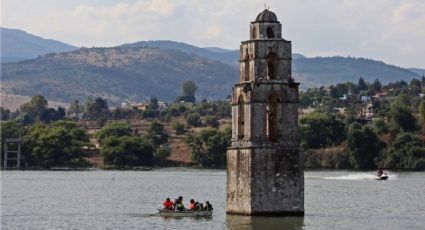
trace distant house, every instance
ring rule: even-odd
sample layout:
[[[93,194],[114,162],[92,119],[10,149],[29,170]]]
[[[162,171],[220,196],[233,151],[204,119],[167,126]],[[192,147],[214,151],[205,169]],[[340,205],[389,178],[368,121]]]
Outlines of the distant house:
[[[149,107],[149,103],[145,102],[141,103],[136,104],[138,105],[133,105],[132,108],[136,110],[144,111],[148,109]]]
[[[164,111],[168,108],[168,104],[166,102],[160,101],[158,103],[158,107],[159,111]]]
[[[421,93],[420,95],[419,93],[419,97],[424,98],[425,96],[425,94]]]
[[[369,96],[361,96],[361,101],[363,102],[367,102],[371,101],[371,97]]]

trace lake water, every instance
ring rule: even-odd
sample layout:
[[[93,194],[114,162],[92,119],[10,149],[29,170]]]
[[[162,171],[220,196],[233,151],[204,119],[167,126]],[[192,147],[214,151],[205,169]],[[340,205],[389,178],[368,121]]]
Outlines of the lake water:
[[[425,229],[425,172],[390,172],[389,181],[373,181],[373,172],[343,171],[306,171],[305,176],[305,216],[276,218],[237,216],[226,216],[225,211],[225,190],[226,178],[224,170],[202,170],[179,168],[168,168],[145,172],[137,171],[1,171],[1,229],[178,229],[349,229]],[[209,200],[214,206],[213,218],[166,218],[153,215],[166,197],[176,197],[180,195],[184,196],[186,204],[191,197],[202,201]]]

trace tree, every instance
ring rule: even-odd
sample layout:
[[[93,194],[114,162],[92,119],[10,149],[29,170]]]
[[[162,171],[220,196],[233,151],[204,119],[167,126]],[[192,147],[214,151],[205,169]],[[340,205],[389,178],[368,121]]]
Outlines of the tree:
[[[23,123],[32,123],[36,121],[40,121],[40,118],[47,108],[48,104],[47,100],[41,95],[36,95],[32,97],[30,101],[20,106],[21,116],[26,122]]]
[[[44,122],[48,122],[61,120],[65,118],[65,109],[61,107],[58,107],[56,111],[54,108],[49,108],[43,111],[40,116],[40,121]]]
[[[318,112],[314,112],[309,114],[302,117],[299,122],[301,140],[304,146],[308,148],[320,148],[332,146],[332,145],[341,143],[345,138],[345,127],[343,121],[339,120],[333,115],[328,113]]]
[[[103,145],[104,140],[108,138],[109,137],[115,137],[130,136],[132,135],[132,131],[130,127],[127,123],[121,122],[113,122],[106,124],[96,135],[96,136],[100,145]]]
[[[400,133],[397,137],[393,143],[389,148],[383,158],[383,166],[387,168],[408,169],[425,170],[425,142],[419,138],[415,135],[410,133]]]
[[[371,86],[371,87],[373,91],[373,92],[377,92],[381,90],[382,89],[382,85],[380,81],[377,79],[375,79]]]
[[[31,124],[38,121],[46,123],[53,121],[63,120],[65,116],[65,109],[59,106],[56,111],[54,108],[48,108],[48,102],[42,95],[37,95],[32,97],[30,101],[20,106],[21,116],[20,121],[25,125]]]
[[[208,114],[205,118],[205,123],[207,126],[211,126],[211,127],[215,128],[219,127],[219,123],[217,117],[209,115]]]
[[[422,129],[424,133],[425,131],[425,99],[422,99],[420,104],[419,105],[418,109],[419,113],[419,120],[422,126]]]
[[[48,103],[46,99],[41,95],[34,95],[30,100],[30,101],[20,106],[20,111],[34,116],[41,114],[43,111],[47,109]]]
[[[385,143],[379,140],[379,139],[372,129],[367,126],[361,128],[357,125],[353,125],[349,128],[347,140],[347,144],[349,152],[350,164],[356,168],[376,168],[375,160],[378,156],[381,150],[385,147]]]
[[[188,125],[195,127],[198,127],[202,125],[202,121],[199,114],[194,112],[190,112],[185,114],[185,118]]]
[[[0,108],[0,120],[2,121],[6,121],[10,119],[10,117],[11,113],[9,109],[1,107]]]
[[[394,125],[402,130],[406,132],[413,131],[417,129],[416,119],[412,114],[409,107],[410,102],[406,95],[404,94],[400,94],[397,98],[390,106],[390,113],[391,119]]]
[[[331,97],[335,98],[339,98],[341,97],[348,92],[348,88],[346,84],[341,84],[341,83],[334,86],[330,86],[330,93]]]
[[[159,146],[168,142],[169,136],[164,131],[164,126],[158,122],[157,121],[153,121],[151,124],[146,137],[151,140],[151,141],[154,146],[155,147],[159,147]]]
[[[157,148],[154,153],[154,163],[157,165],[165,165],[168,157],[171,155],[171,149],[168,147],[165,147],[161,148]]]
[[[197,91],[197,87],[196,85],[193,81],[189,80],[187,81],[185,81],[182,86],[182,95],[185,96],[194,96],[196,91]]]
[[[150,99],[149,109],[156,111],[159,109],[158,99],[154,96],[153,95]]]
[[[99,97],[94,100],[92,98],[88,98],[86,102],[86,106],[85,117],[90,120],[94,120],[99,124],[97,125],[103,126],[109,116],[109,108],[106,100],[100,97]]]
[[[172,127],[175,131],[176,135],[181,135],[185,133],[185,127],[183,123],[177,122],[173,122],[172,125]]]
[[[92,145],[85,130],[80,127],[75,123],[70,121],[58,121],[50,124],[38,124],[32,127],[27,135],[25,136],[23,145],[27,147],[27,152],[32,158],[29,165],[35,165],[47,168],[54,166],[66,166],[70,167],[85,166],[89,165],[89,163],[86,159],[91,154],[83,149]]]
[[[68,116],[75,117],[79,114],[81,114],[84,110],[84,106],[79,104],[79,100],[74,100],[70,105],[67,112]]]
[[[221,131],[215,128],[208,128],[202,129],[200,133],[194,134],[189,134],[186,139],[186,142],[192,151],[192,159],[201,165],[208,167],[214,166],[216,167],[225,165],[226,159],[226,150],[230,143],[231,134],[231,130],[232,129],[228,128],[223,131]]]
[[[364,79],[361,77],[360,77],[358,81],[358,85],[357,87],[359,91],[367,90],[367,88],[368,88],[366,83]]]
[[[182,83],[182,95],[176,98],[176,102],[182,101],[195,103],[194,102],[196,101],[195,94],[197,90],[197,86],[193,81],[189,80]]]
[[[118,137],[114,136],[110,136],[104,140],[103,145],[101,151],[103,155],[106,164],[118,166],[122,167],[129,166],[151,166],[153,163],[153,147],[148,141],[141,137],[129,136],[124,136]]]

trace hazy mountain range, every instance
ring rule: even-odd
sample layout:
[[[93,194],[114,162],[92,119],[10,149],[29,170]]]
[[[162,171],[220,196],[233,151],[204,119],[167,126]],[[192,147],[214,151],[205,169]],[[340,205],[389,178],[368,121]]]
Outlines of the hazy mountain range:
[[[49,53],[63,52],[70,51],[78,49],[77,47],[58,41],[50,39],[45,39],[38,36],[33,35],[21,30],[16,29],[12,29],[0,27],[1,43],[1,63],[12,62],[30,59],[35,58],[40,55],[43,55]]]
[[[199,88],[197,95],[198,99],[223,99],[230,94],[233,84],[238,81],[239,71],[238,62],[239,50],[230,50],[214,47],[201,48],[185,43],[170,41],[142,41],[109,48],[77,48],[58,41],[40,38],[22,31],[2,28],[2,61],[29,59],[24,61],[2,64],[2,92],[12,94],[31,96],[35,94],[45,95],[48,99],[65,102],[69,102],[75,99],[83,100],[89,96],[101,96],[106,98],[114,104],[124,101],[140,101],[154,95],[161,99],[171,101],[180,93],[181,83],[185,80],[193,80],[198,84]],[[421,77],[425,70],[419,69],[407,69],[364,58],[338,57],[319,57],[309,58],[299,54],[293,54],[293,74],[295,79],[300,82],[302,88],[312,87],[350,81],[356,82],[360,76],[369,82],[379,78],[384,83],[400,80],[408,80]]]

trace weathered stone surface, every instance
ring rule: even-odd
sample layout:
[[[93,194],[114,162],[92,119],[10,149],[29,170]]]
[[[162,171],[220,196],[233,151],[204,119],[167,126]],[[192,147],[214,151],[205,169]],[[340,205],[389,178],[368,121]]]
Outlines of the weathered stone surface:
[[[298,84],[291,78],[291,42],[284,40],[281,36],[281,24],[277,21],[256,21],[251,23],[251,31],[250,40],[242,42],[240,49],[240,82],[233,87],[232,102],[232,142],[227,154],[227,213],[253,215],[304,215],[304,193],[303,156],[299,148],[298,115]]]

